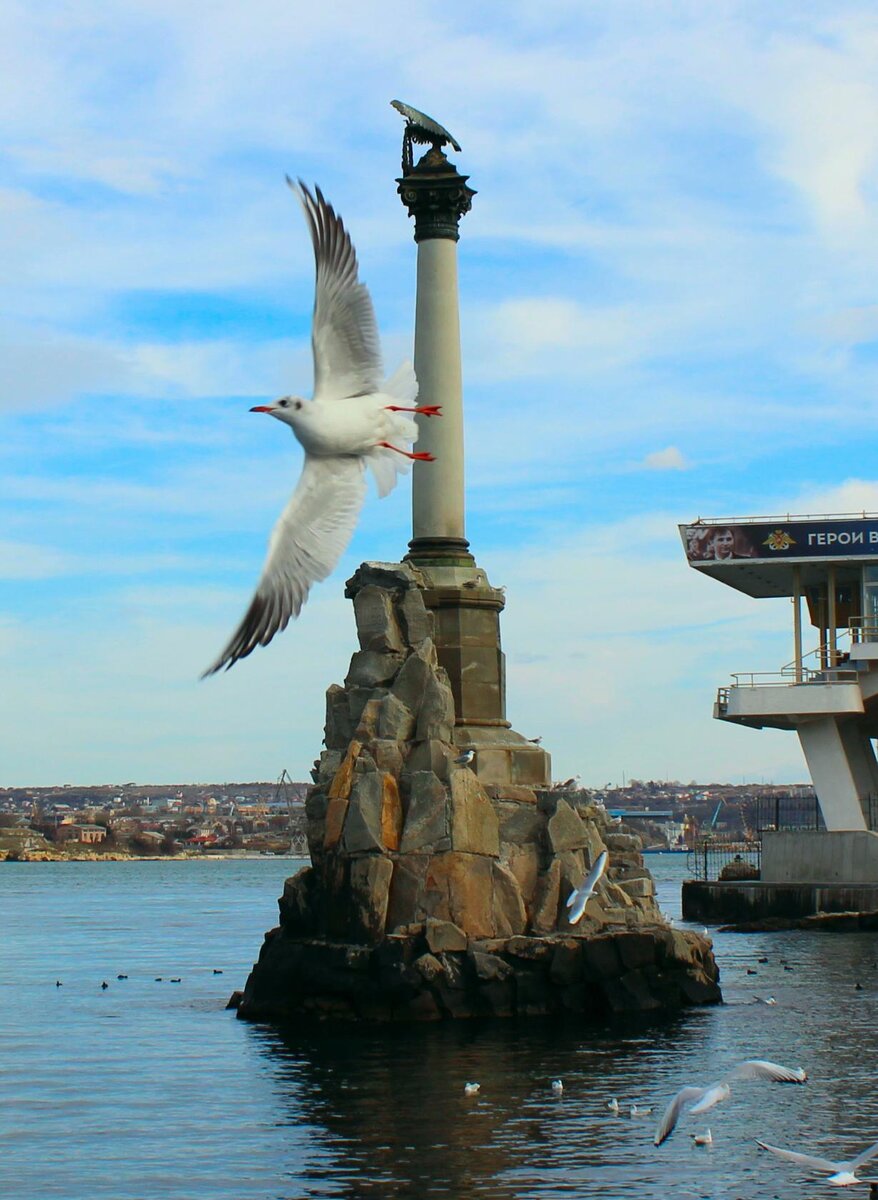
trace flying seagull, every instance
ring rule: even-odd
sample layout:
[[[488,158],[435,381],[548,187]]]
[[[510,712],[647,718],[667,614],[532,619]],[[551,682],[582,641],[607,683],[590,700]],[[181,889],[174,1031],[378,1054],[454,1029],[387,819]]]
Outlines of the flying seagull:
[[[848,1161],[836,1162],[776,1147],[757,1140],[757,1146],[807,1169],[822,1173],[828,1173],[830,1177],[825,1182],[838,1186],[848,1186],[863,1182],[857,1176],[857,1171],[878,1154],[878,1142],[873,1144],[854,1158]]]
[[[659,1122],[655,1134],[654,1145],[661,1145],[671,1134],[683,1110],[687,1109],[693,1114],[703,1113],[730,1096],[729,1082],[744,1079],[767,1079],[778,1082],[804,1084],[808,1074],[800,1068],[791,1069],[769,1061],[752,1059],[744,1061],[715,1082],[705,1087],[683,1087],[673,1098],[667,1106]]]
[[[576,924],[581,918],[598,882],[606,869],[608,861],[608,852],[604,849],[595,862],[583,883],[569,895],[566,906],[569,910],[568,919],[570,924]]]
[[[300,479],[270,538],[268,552],[255,593],[246,614],[219,658],[204,672],[203,679],[249,655],[257,645],[266,645],[299,613],[314,582],[325,579],[335,567],[352,537],[366,493],[365,466],[371,467],[380,497],[388,495],[410,459],[432,461],[432,454],[405,449],[419,436],[414,414],[439,416],[439,406],[414,406],[418,387],[411,364],[405,363],[384,383],[377,324],[369,291],[359,279],[356,253],[342,221],[317,187],[313,195],[302,181],[286,180],[303,206],[314,249],[316,281],[312,328],[314,375],[313,399],[290,395],[250,410],[269,414],[291,428],[306,453]]]
[[[449,131],[430,117],[413,107],[399,100],[391,100],[391,104],[407,121],[406,136],[418,144],[432,144],[436,149],[440,148],[445,144],[450,144],[456,152],[461,152],[461,147]]]

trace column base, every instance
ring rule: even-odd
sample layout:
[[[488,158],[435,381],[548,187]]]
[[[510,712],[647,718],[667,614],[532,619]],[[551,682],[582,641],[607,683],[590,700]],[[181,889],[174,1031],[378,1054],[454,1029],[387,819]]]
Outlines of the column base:
[[[411,562],[417,566],[475,566],[475,559],[469,552],[469,543],[465,538],[445,537],[422,537],[412,539],[409,544],[409,548],[404,560]]]

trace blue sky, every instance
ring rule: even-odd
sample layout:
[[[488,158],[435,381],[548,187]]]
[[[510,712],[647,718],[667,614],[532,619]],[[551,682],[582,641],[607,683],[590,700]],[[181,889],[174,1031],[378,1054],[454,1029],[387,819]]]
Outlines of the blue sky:
[[[789,603],[743,598],[685,567],[675,525],[699,515],[878,510],[878,13],[870,3],[590,3],[279,3],[15,3],[0,16],[0,271],[0,783],[273,779],[284,766],[301,779],[320,749],[324,688],[343,677],[356,639],[342,584],[361,559],[398,559],[410,535],[409,487],[368,505],[348,556],[286,633],[223,676],[198,683],[250,600],[270,529],[299,472],[300,450],[279,425],[249,416],[249,405],[310,387],[311,247],[284,173],[318,182],[349,224],[376,307],[389,370],[411,352],[416,247],[395,191],[402,123],[388,101],[397,96],[438,117],[464,146],[456,161],[478,191],[459,243],[468,469],[468,536],[482,566],[509,591],[503,626],[511,720],[525,734],[544,736],[560,778],[577,772],[591,785],[626,777],[798,781],[806,775],[795,737],[736,729],[711,720],[712,695],[734,670],[775,670],[792,658]]]

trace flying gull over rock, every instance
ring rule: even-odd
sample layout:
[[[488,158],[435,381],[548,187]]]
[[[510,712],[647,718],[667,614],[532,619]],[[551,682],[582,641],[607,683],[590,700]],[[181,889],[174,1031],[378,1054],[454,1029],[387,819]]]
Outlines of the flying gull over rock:
[[[371,468],[381,498],[388,494],[411,459],[432,460],[432,455],[407,449],[419,436],[414,414],[439,415],[439,406],[414,406],[418,387],[411,364],[406,363],[384,382],[377,324],[369,291],[359,279],[356,254],[345,226],[320,191],[286,179],[303,206],[315,253],[316,281],[312,328],[314,383],[312,400],[290,395],[250,410],[268,414],[290,427],[306,453],[298,484],[271,535],[266,560],[249,609],[224,650],[203,675],[226,669],[261,645],[267,645],[300,611],[314,582],[325,579],[338,563],[353,534],[366,493],[365,467]]]

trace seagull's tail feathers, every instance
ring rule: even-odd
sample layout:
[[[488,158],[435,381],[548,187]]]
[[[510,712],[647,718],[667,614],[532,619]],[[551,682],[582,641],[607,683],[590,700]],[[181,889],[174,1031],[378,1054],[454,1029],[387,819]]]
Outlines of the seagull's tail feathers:
[[[383,498],[393,490],[400,475],[410,472],[411,461],[403,455],[381,447],[376,447],[367,454],[366,459],[375,479],[379,497]],[[404,362],[382,386],[382,394],[401,405],[414,405],[418,394],[418,383],[411,362]],[[412,445],[417,441],[419,430],[413,415],[402,411],[387,414],[392,419],[390,441],[401,448]]]

